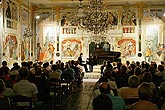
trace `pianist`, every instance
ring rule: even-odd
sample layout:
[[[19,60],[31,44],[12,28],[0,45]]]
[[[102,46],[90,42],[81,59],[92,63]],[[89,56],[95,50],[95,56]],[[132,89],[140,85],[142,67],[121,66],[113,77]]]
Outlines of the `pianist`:
[[[86,64],[85,61],[82,60],[83,53],[82,52],[78,58],[79,61],[81,66],[84,66],[85,71],[88,72],[88,69]]]

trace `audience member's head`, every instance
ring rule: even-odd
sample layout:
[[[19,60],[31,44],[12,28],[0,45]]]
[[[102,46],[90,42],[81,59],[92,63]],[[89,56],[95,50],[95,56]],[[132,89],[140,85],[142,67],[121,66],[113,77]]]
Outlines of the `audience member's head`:
[[[120,68],[121,73],[126,73],[127,69],[128,68],[124,65],[123,64]]]
[[[137,65],[135,66],[140,66],[140,62],[138,61],[137,60],[135,64]]]
[[[42,71],[40,67],[39,66],[35,68],[35,75],[37,76],[41,76]]]
[[[53,64],[51,68],[54,72],[55,71],[57,70],[57,65]]]
[[[148,100],[152,97],[153,93],[153,89],[150,83],[145,82],[141,83],[138,87],[138,94],[140,99],[144,100]]]
[[[108,79],[105,77],[101,77],[101,79],[100,77],[98,81],[99,83],[99,84],[103,82],[108,82]]]
[[[99,87],[100,94],[101,93],[106,94],[110,94],[110,90],[111,90],[110,86],[108,82],[102,82]]]
[[[21,79],[23,79],[27,78],[29,74],[29,70],[25,67],[21,67],[18,71],[19,71],[19,75]]]
[[[22,67],[28,67],[28,62],[23,62],[21,63]]]
[[[129,87],[134,88],[138,87],[139,83],[140,85],[140,80],[138,76],[134,75],[133,75],[129,77],[128,82]]]
[[[49,66],[49,62],[45,62],[43,65],[43,68],[47,68]]]
[[[136,74],[137,76],[142,75],[141,69],[138,65],[137,67],[135,67],[134,72],[135,76]]]
[[[109,79],[111,79],[112,75],[112,71],[111,70],[108,70],[104,71],[104,76]]]
[[[158,70],[161,72],[165,71],[164,70],[164,66],[162,65],[158,65]]]
[[[130,61],[127,60],[126,63],[127,67],[128,66],[130,65]]]
[[[7,62],[5,61],[3,61],[2,64],[3,67],[6,67],[7,66]]]
[[[143,75],[143,82],[151,82],[152,80],[152,74],[149,72],[145,72]]]
[[[99,95],[93,99],[93,104],[92,102],[93,108],[93,110],[112,110],[112,102],[110,98],[108,96],[104,94],[101,94]]]

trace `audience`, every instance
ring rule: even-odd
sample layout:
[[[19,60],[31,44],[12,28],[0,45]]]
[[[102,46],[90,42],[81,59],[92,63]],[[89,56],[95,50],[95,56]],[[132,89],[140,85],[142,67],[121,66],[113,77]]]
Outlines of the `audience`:
[[[164,68],[163,63],[157,66],[156,62],[151,62],[151,64],[145,62],[139,63],[141,62],[132,62],[130,65],[130,61],[127,61],[127,64],[125,65],[121,63],[114,63],[115,67],[112,66],[110,61],[105,60],[103,64],[100,69],[102,77],[97,81],[94,88],[99,92],[93,100],[93,110],[102,110],[102,106],[105,107],[109,102],[108,110],[119,110],[126,109],[127,99],[137,98],[138,99],[135,103],[130,105],[128,109],[133,110],[141,110],[146,107],[146,110],[155,110],[158,108],[162,107],[162,110],[164,110],[162,105],[158,104],[159,102],[156,103],[155,101],[159,101],[159,99],[164,99],[165,86],[164,79],[165,77],[164,72]],[[41,101],[45,103],[49,103],[49,93],[48,82],[50,78],[55,78],[68,80],[67,79],[69,75],[70,80],[77,82],[77,86],[81,85],[82,81],[84,75],[82,67],[78,61],[69,61],[65,64],[59,60],[54,65],[52,61],[50,66],[49,62],[38,62],[34,63],[30,61],[21,63],[22,67],[20,67],[15,61],[11,70],[8,68],[6,60],[2,62],[2,67],[0,68],[0,107],[2,107],[2,104],[11,104],[6,97],[12,97],[14,91],[14,95],[21,95],[29,97],[33,97],[34,102]],[[10,110],[10,106],[8,106],[7,110]],[[101,103],[107,100],[107,103]],[[110,100],[108,102],[107,95]],[[31,76],[28,75],[31,71]],[[144,93],[147,91],[147,95]],[[122,96],[118,97],[117,95]],[[4,102],[1,101],[4,99]],[[104,100],[100,100],[103,98]],[[107,108],[103,108],[105,110]],[[146,90],[144,89],[149,88]],[[4,90],[5,87],[5,92]]]

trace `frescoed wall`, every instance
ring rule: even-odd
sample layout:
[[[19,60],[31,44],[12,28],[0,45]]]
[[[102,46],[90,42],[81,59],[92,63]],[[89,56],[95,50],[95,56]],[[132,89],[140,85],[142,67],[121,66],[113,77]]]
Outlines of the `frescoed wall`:
[[[18,59],[17,52],[18,43],[16,35],[12,34],[8,34],[5,38],[3,42],[3,52],[4,58],[5,56],[7,60],[11,59],[16,60]]]
[[[114,47],[114,51],[118,51],[121,52],[121,57],[124,58],[135,57],[136,53],[136,41],[134,39],[130,38],[122,38],[120,37],[115,39]]]
[[[79,56],[82,51],[82,43],[80,39],[76,38],[71,38],[69,39],[64,39],[62,42],[62,57],[67,58],[65,57],[70,58],[71,58],[75,59],[79,57]]]
[[[5,12],[6,18],[5,23],[6,21],[6,27],[11,29],[15,29],[16,30],[17,29],[18,19],[18,8],[16,4],[10,0],[6,0],[5,3]]]
[[[136,13],[130,10],[128,11],[124,11],[122,15],[121,24],[124,26],[136,26],[137,24],[137,19],[136,21],[137,16],[136,18]]]

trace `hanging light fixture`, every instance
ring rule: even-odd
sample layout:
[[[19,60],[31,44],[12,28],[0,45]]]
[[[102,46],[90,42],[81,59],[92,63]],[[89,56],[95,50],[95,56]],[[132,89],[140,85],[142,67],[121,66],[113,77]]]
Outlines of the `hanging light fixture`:
[[[103,3],[103,0],[89,0],[89,5],[87,11],[86,9],[86,13],[84,16],[84,11],[82,7],[82,3],[81,2],[83,0],[78,0],[80,1],[80,4],[77,15],[78,17],[79,22],[80,20],[80,26],[81,28],[86,30],[87,32],[91,33],[91,35],[90,40],[95,42],[98,43],[99,43],[105,40],[104,34],[107,33],[108,30],[111,24],[110,25],[109,13]]]
[[[103,0],[89,0],[89,13],[88,11],[87,15],[84,20],[84,26],[87,31],[87,32],[91,32],[91,33],[96,35],[98,36],[100,34],[105,34],[103,33],[107,32],[108,28],[109,28],[110,24],[108,16],[108,13],[105,8],[103,4]]]

